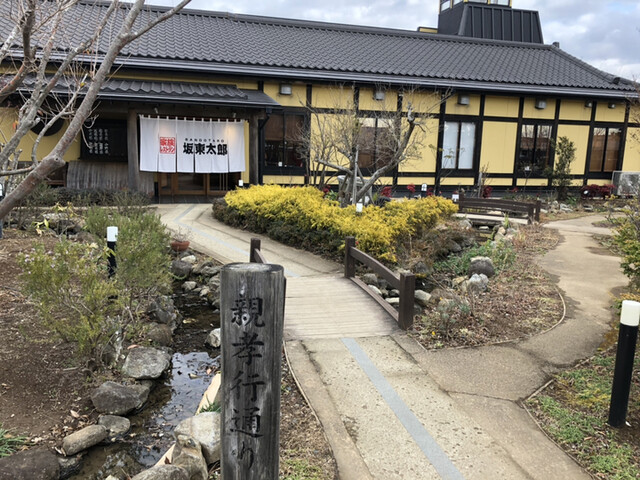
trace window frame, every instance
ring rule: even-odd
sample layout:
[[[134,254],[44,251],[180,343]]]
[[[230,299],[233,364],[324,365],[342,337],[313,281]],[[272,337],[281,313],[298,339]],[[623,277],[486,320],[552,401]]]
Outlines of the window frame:
[[[546,168],[553,168],[555,157],[555,151],[554,146],[557,134],[556,128],[553,120],[547,121],[536,121],[524,120],[520,125],[516,155],[515,173],[517,177],[538,178],[544,178]],[[529,126],[534,127],[533,159],[537,157],[536,152],[538,148],[539,131],[540,127],[545,127],[549,128],[549,135],[548,139],[549,143],[547,154],[547,160],[546,165],[541,168],[533,168],[528,175],[525,170],[526,165],[522,163],[522,151],[523,129]],[[530,162],[527,164],[533,167],[538,162]]]
[[[298,147],[304,142],[295,142],[287,139],[287,117],[302,117],[303,125],[303,132],[308,132],[310,121],[310,116],[306,110],[299,110],[287,109],[270,114],[269,118],[260,132],[261,142],[260,140],[261,150],[261,163],[264,174],[305,174],[307,170],[307,156],[297,153],[300,157],[301,165],[288,165],[283,162],[282,166],[267,163],[267,155],[269,151],[268,142],[266,130],[269,121],[275,116],[282,116],[282,129],[281,148],[280,154],[283,161],[287,156],[289,142],[293,144],[294,152],[299,152]]]
[[[623,153],[623,139],[625,129],[623,125],[604,124],[598,123],[599,124],[594,124],[591,130],[589,140],[589,154],[586,165],[587,171],[587,175],[592,178],[596,177],[601,178],[610,178],[613,172],[621,169],[621,161]],[[618,151],[615,165],[612,171],[605,170],[608,148],[610,139],[610,135],[609,131],[613,129],[619,130]],[[592,170],[591,165],[594,152],[594,140],[596,136],[595,134],[598,129],[605,129],[605,140],[600,160],[601,164],[600,170]]]
[[[466,118],[449,118],[444,120],[442,128],[442,148],[439,156],[440,170],[447,172],[459,172],[463,174],[474,173],[478,162],[478,130],[479,120]],[[469,124],[473,125],[473,137],[471,153],[471,166],[467,168],[460,168],[460,160],[461,142],[463,130],[462,125],[464,124]],[[453,124],[454,123],[458,125],[456,143],[454,164],[454,168],[445,167],[444,163],[445,151],[445,134],[447,126],[447,123]]]

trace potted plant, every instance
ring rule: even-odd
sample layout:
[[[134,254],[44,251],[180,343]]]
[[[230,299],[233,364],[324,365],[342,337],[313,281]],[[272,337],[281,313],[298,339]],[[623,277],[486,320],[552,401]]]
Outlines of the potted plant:
[[[171,249],[176,252],[181,252],[187,250],[190,244],[190,232],[187,228],[180,227],[176,230],[172,231],[172,240],[170,243]]]

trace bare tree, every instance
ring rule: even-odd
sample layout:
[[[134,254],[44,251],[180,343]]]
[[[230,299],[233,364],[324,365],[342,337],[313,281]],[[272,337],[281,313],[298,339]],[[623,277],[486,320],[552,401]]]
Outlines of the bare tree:
[[[399,91],[406,108],[364,113],[356,107],[353,89],[342,87],[336,87],[332,93],[334,98],[332,108],[326,109],[307,107],[310,115],[310,127],[300,134],[301,150],[308,152],[308,166],[310,177],[315,184],[323,187],[331,176],[338,175],[343,177],[339,189],[339,198],[342,205],[354,204],[364,199],[376,182],[392,172],[405,161],[418,158],[422,153],[427,131],[425,119],[435,110],[437,111],[442,100],[431,105],[414,105],[412,98],[417,98],[416,91]],[[363,175],[363,169],[368,171],[368,175]]]
[[[0,138],[0,183],[16,183],[0,203],[0,219],[5,216],[40,183],[65,164],[63,156],[81,131],[83,124],[90,116],[99,91],[112,72],[112,66],[123,48],[155,26],[171,17],[191,1],[183,0],[175,7],[151,16],[149,21],[142,24],[137,20],[144,6],[144,0],[136,0],[130,4],[112,0],[93,29],[87,29],[87,34],[79,39],[77,25],[69,25],[71,14],[81,0],[3,0],[5,4],[0,24],[9,25],[9,33],[0,47],[0,64],[9,65],[10,73],[0,76],[0,106],[11,98],[20,97],[18,115],[10,138]],[[62,119],[67,119],[69,124],[52,150],[38,159],[38,145],[45,134]],[[37,125],[39,130],[26,165],[19,168],[20,142]],[[18,175],[25,176],[18,182],[7,182],[2,180]],[[74,22],[83,21],[90,22],[91,18],[77,19],[77,10]]]

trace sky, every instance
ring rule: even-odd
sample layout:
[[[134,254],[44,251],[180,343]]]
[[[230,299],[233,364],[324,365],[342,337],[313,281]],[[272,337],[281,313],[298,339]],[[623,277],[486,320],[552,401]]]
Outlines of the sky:
[[[640,81],[640,0],[513,0],[513,8],[539,11],[545,44],[559,42],[561,49],[608,73],[634,80]],[[416,30],[418,26],[437,27],[438,0],[236,0],[232,1],[210,0],[192,0],[187,8],[318,21]],[[177,0],[147,0],[148,4],[165,5],[175,5]]]

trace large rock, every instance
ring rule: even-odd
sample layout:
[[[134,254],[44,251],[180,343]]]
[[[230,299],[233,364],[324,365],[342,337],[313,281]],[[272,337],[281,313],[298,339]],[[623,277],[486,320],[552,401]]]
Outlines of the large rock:
[[[36,449],[19,452],[4,458],[0,458],[0,480],[58,480],[60,473],[60,467],[56,456],[52,453],[45,449]]]
[[[431,299],[431,294],[428,293],[422,290],[416,290],[414,295],[416,303],[423,307],[428,307],[430,303]]]
[[[180,434],[177,438],[172,455],[171,463],[186,470],[189,476],[190,480],[208,480],[208,471],[207,464],[202,453],[201,446],[196,440],[189,436]]]
[[[172,329],[169,325],[163,324],[153,323],[146,336],[146,337],[153,342],[161,346],[168,346],[172,344],[173,340],[173,334]]]
[[[144,379],[155,379],[161,376],[164,371],[169,367],[171,358],[169,354],[157,349],[146,347],[138,347],[129,351],[128,355],[123,366],[123,374],[129,377],[134,378],[139,380]]]
[[[182,290],[186,292],[190,292],[196,289],[197,285],[198,284],[194,281],[185,281],[182,286]]]
[[[468,272],[469,278],[475,274],[483,274],[490,278],[495,275],[495,270],[494,265],[490,257],[474,257],[471,259],[470,266]]]
[[[426,263],[422,261],[417,261],[419,262],[414,263],[411,269],[414,273],[415,275],[424,277],[433,273],[433,268],[429,267]]]
[[[182,260],[174,260],[171,265],[171,273],[175,276],[180,279],[184,279],[188,277],[192,270],[193,266],[189,263]]]
[[[139,387],[135,386],[128,386],[110,381],[106,381],[91,394],[91,399],[97,411],[100,413],[112,415],[125,415],[131,411],[140,407],[146,400],[146,396],[143,400],[143,393]]]
[[[374,286],[378,287],[379,284],[377,275],[373,273],[367,273],[362,276],[362,281],[366,284],[370,286]]]
[[[169,325],[174,330],[180,322],[182,318],[171,299],[166,296],[162,296],[153,301],[150,306],[148,312],[158,323]]]
[[[107,430],[108,437],[112,438],[117,437],[123,435],[129,431],[130,427],[130,420],[125,417],[110,415],[102,415],[98,420],[98,425],[104,426]]]
[[[160,466],[155,466],[136,475],[131,480],[190,480],[187,472],[183,468],[172,465],[158,465]]]
[[[174,435],[177,440],[179,435],[185,435],[191,437],[201,445],[204,457],[208,465],[212,464],[220,460],[221,448],[220,413],[216,412],[205,412],[195,416],[187,418],[178,424],[174,431]]]
[[[63,439],[62,448],[66,456],[70,456],[89,448],[101,442],[106,439],[108,435],[107,430],[103,425],[91,425],[68,436]]]

